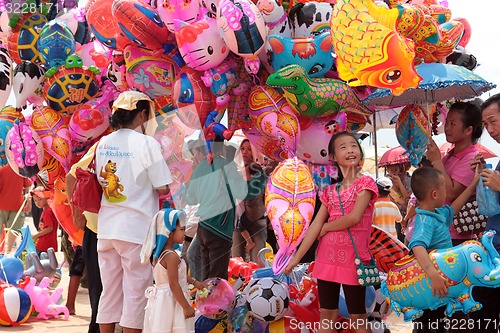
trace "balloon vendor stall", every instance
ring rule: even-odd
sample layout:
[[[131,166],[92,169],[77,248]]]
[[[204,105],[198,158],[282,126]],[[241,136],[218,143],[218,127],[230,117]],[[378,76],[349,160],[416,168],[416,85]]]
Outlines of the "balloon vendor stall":
[[[202,332],[299,332],[291,322],[313,323],[319,320],[317,281],[310,275],[312,263],[298,266],[290,275],[282,274],[312,222],[317,195],[338,178],[338,171],[328,155],[331,135],[345,130],[357,135],[366,127],[376,132],[375,113],[390,107],[398,111],[392,119],[404,158],[415,166],[420,162],[440,108],[431,105],[454,98],[470,98],[496,87],[472,72],[478,62],[466,49],[472,30],[467,18],[454,18],[446,3],[435,0],[403,1],[347,0],[312,1],[250,0],[146,0],[28,1],[14,11],[15,2],[0,0],[0,167],[9,164],[18,175],[35,180],[52,194],[51,206],[73,245],[82,245],[83,231],[75,226],[66,195],[65,173],[103,136],[112,132],[109,121],[112,103],[122,91],[137,90],[154,100],[157,127],[154,137],[162,147],[162,155],[172,171],[171,193],[162,199],[183,210],[186,189],[195,165],[185,141],[199,135],[210,162],[212,142],[217,135],[227,140],[244,134],[259,155],[279,164],[269,177],[265,192],[266,210],[280,250],[262,249],[259,264],[232,257],[228,270],[230,279],[210,278],[206,290],[198,291],[194,300],[198,311],[196,330]],[[488,283],[497,287],[499,258],[491,244],[492,233],[485,233],[482,241],[429,254],[456,285],[447,299],[410,295],[409,289],[418,287],[404,275],[411,269],[419,272],[418,281],[428,279],[400,241],[374,226],[370,248],[385,282],[379,287],[367,289],[366,310],[381,321],[393,310],[404,315],[406,320],[418,317],[423,309],[447,304],[449,315],[458,310],[473,311],[480,306],[469,297],[467,302],[459,298],[470,294],[470,285],[487,284],[471,273],[445,270],[451,259],[460,261],[489,278]],[[61,314],[68,318],[68,309],[56,304],[62,291],[57,288],[57,262],[51,251],[42,257],[35,256],[29,233],[23,233],[27,255],[23,262],[19,252],[14,258],[0,257],[0,325],[20,325],[35,309],[39,319],[55,318]],[[350,321],[343,293],[338,307],[343,320]],[[421,296],[431,292],[419,283]]]

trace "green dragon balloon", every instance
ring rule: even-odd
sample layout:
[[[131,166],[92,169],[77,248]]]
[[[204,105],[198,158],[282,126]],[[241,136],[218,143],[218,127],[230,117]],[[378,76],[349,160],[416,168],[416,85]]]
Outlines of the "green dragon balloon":
[[[284,92],[284,96],[292,108],[298,113],[305,116],[318,118],[333,116],[341,112],[352,113],[364,116],[368,121],[372,111],[362,104],[358,97],[346,83],[342,81],[328,78],[310,78],[302,67],[296,64],[292,64],[282,68],[269,76],[266,82],[269,86],[281,88]]]

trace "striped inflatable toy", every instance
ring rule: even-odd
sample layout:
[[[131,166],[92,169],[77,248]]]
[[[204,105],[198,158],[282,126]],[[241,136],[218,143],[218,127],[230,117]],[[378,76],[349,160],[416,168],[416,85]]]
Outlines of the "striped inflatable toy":
[[[25,322],[29,317],[32,311],[32,303],[28,294],[22,289],[14,287],[9,287],[0,290],[0,325],[5,326],[17,326]]]

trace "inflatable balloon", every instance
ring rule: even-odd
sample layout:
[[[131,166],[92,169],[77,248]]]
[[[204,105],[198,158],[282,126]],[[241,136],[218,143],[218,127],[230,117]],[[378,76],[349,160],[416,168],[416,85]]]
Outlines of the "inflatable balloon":
[[[93,66],[97,67],[102,73],[106,72],[110,63],[111,52],[113,51],[97,40],[93,41],[83,45],[78,49],[76,53],[82,58],[83,65],[88,67]]]
[[[36,175],[37,182],[47,190],[50,191],[54,189],[54,182],[59,178],[65,178],[66,173],[64,169],[56,158],[49,154],[45,152],[42,166],[39,171]]]
[[[46,78],[43,84],[43,94],[47,104],[57,112],[65,112],[72,114],[79,105],[88,101],[95,97],[100,93],[99,84],[95,76],[101,72],[94,66],[89,67],[83,66],[82,58],[75,54],[71,54],[66,60],[65,65],[58,68],[52,68],[45,73]]]
[[[408,255],[409,251],[407,247],[400,241],[396,237],[373,225],[372,226],[369,249],[375,260],[380,272],[388,273],[395,265],[398,260]]]
[[[463,35],[462,36],[459,40],[458,45],[464,48],[467,46],[470,40],[472,31],[470,23],[464,18],[454,18],[454,21],[457,21],[461,23],[464,29]]]
[[[269,30],[268,35],[277,35],[285,37],[291,37],[292,33],[291,24],[288,18],[287,12],[285,10],[282,1],[276,0],[260,0],[255,4],[262,15],[265,23]]]
[[[247,262],[241,257],[231,257],[229,263],[228,270],[228,274],[231,279],[243,278],[245,282],[249,282],[251,278],[253,273],[258,267],[257,263],[251,262]]]
[[[280,163],[273,172],[267,183],[265,200],[266,210],[276,235],[279,248],[273,263],[273,272],[277,274],[281,273],[292,258],[295,252],[297,247],[303,239],[311,221],[314,210],[316,196],[312,176],[307,166],[295,156]]]
[[[36,12],[34,13],[25,13],[20,16],[16,15],[12,19],[9,25],[13,26],[8,37],[8,48],[12,60],[18,64],[23,60],[33,62],[37,64],[41,62],[41,58],[40,53],[37,47],[37,43],[39,38],[39,31],[47,22],[47,18],[43,15]]]
[[[301,159],[313,163],[325,165],[332,165],[331,161],[329,160],[328,147],[329,142],[333,134],[347,130],[347,118],[346,113],[342,112],[333,117],[318,118],[313,121],[310,126],[305,129],[301,129],[301,135],[297,145],[296,155]]]
[[[251,280],[245,289],[246,297],[248,304],[248,308],[251,314],[258,319],[267,322],[271,322],[280,319],[288,309],[289,301],[289,294],[287,285],[276,279],[267,277],[254,280]]]
[[[268,77],[266,83],[273,87],[278,87],[284,89],[284,96],[287,100],[290,106],[299,114],[310,117],[324,117],[333,116],[342,111],[349,113],[358,114],[366,118],[371,115],[372,111],[362,104],[358,97],[353,91],[344,81],[324,78],[310,78],[302,67],[298,65],[289,65],[275,72]]]
[[[6,154],[5,145],[7,134],[12,127],[16,119],[19,119],[20,121],[24,121],[24,117],[22,113],[15,108],[11,106],[7,106],[0,109],[0,167],[5,165],[8,163]]]
[[[308,276],[304,276],[300,281],[298,288],[295,284],[290,284],[289,288],[291,301],[289,305],[293,312],[302,323],[310,323],[319,322],[320,318],[320,311],[318,289],[316,280],[315,280]]]
[[[108,79],[112,82],[116,89],[121,92],[128,90],[128,85],[126,81],[126,66],[124,57],[122,53],[117,51],[112,52],[111,60],[108,66],[107,71],[107,75]]]
[[[267,37],[267,28],[261,13],[253,2],[245,0],[220,0],[217,14],[217,22],[228,48],[234,53],[244,58],[245,64],[247,71],[251,74],[257,74],[260,61],[257,56],[260,51],[264,48]]]
[[[333,7],[332,2],[309,1],[304,3],[299,2],[290,9],[289,14],[290,21],[292,25],[292,30],[294,33],[292,37],[297,38],[305,38],[318,35],[324,32],[330,32],[330,19],[331,21]]]
[[[18,120],[16,120],[14,125],[9,131],[7,135],[5,144],[6,154],[9,164],[14,171],[21,176],[28,178],[37,174],[43,162],[43,158],[44,154],[42,141],[37,133],[25,123]]]
[[[236,82],[237,86],[229,91],[229,102],[227,103],[228,121],[228,127],[230,130],[234,130],[246,128],[251,128],[252,124],[249,118],[248,111],[248,100],[250,93],[250,87],[255,84],[254,79],[251,75],[248,74],[241,58],[235,60],[232,65],[236,75]],[[263,69],[261,72],[266,73]]]
[[[0,48],[0,106],[5,106],[7,101],[9,97],[12,86],[11,78],[12,68],[12,60],[7,49],[3,48]]]
[[[217,27],[217,20],[209,18],[204,19],[194,23],[189,23],[178,20],[174,20],[175,35],[179,51],[186,65],[197,70],[204,71],[211,68],[215,68],[221,64],[228,55],[230,50],[221,36]]]
[[[243,133],[258,150],[260,152],[264,155],[276,161],[282,161],[288,158],[288,151],[283,149],[278,139],[270,137],[259,132],[256,128],[253,127],[248,129],[243,127]]]
[[[54,180],[54,199],[51,204],[51,207],[59,223],[64,230],[68,235],[70,242],[75,246],[82,245],[84,233],[84,230],[80,229],[74,224],[72,212],[66,194],[66,190],[65,177]]]
[[[16,108],[22,108],[26,106],[28,102],[40,104],[43,102],[43,98],[39,94],[41,86],[41,83],[44,77],[44,71],[37,64],[27,61],[23,61],[14,68],[12,85],[14,94],[16,98]]]
[[[340,78],[353,86],[367,85],[392,89],[392,94],[399,95],[409,88],[416,88],[422,79],[416,72],[413,62],[415,55],[413,43],[396,32],[395,21],[399,13],[397,9],[388,9],[377,5],[373,0],[338,0],[332,15],[331,25],[332,37],[334,49],[337,56],[337,67]]]
[[[32,303],[28,294],[22,289],[14,287],[8,287],[0,290],[0,325],[5,326],[18,326],[27,321],[31,314],[32,310]]]
[[[235,297],[235,293],[228,281],[221,278],[211,278],[204,281],[206,289],[198,292],[196,296],[196,305],[199,312],[204,316],[213,319],[221,319],[227,316],[231,311],[234,305],[233,302]]]
[[[132,43],[128,38],[121,34],[121,30],[117,20],[113,19],[112,12],[112,5],[115,0],[100,0],[98,1],[88,1],[86,7],[86,18],[89,25],[96,38],[102,43],[113,50],[123,50],[124,47]]]
[[[128,87],[140,91],[144,93],[153,99],[163,96],[168,96],[171,104],[171,95],[176,73],[179,69],[174,61],[171,57],[164,55],[155,55],[153,51],[133,45],[128,45],[124,51],[124,56],[126,67],[126,79]]]
[[[464,32],[464,28],[461,22],[455,21],[448,21],[450,15],[445,15],[450,11],[446,8],[438,5],[426,6],[398,5],[393,7],[399,12],[396,22],[396,28],[401,35],[412,40],[415,44],[415,63],[419,64],[422,62],[430,63],[441,62],[444,58],[450,54],[457,45]],[[436,9],[445,9],[445,13],[439,12]],[[439,18],[443,17],[440,22],[435,18]]]
[[[16,285],[23,275],[24,264],[18,257],[10,256],[0,256],[0,279],[12,285]]]
[[[280,143],[284,150],[296,151],[297,144],[300,139],[300,128],[298,120],[292,109],[281,94],[272,88],[258,85],[252,88],[249,98],[249,115],[258,130],[263,134],[277,139]]]
[[[49,67],[58,67],[64,65],[67,57],[75,52],[76,46],[73,33],[63,24],[57,21],[51,21],[42,28],[39,34],[39,38],[37,43],[37,47],[40,53],[40,57],[43,64],[45,64]]]
[[[56,111],[49,107],[46,107],[34,110],[31,119],[31,126],[37,133],[41,139],[45,150],[59,161],[67,173],[70,168],[71,154],[72,148],[70,135],[68,127],[61,116]]]
[[[28,294],[32,301],[34,310],[38,312],[37,319],[42,319],[46,320],[52,318],[57,318],[60,314],[64,314],[64,320],[69,320],[69,311],[66,306],[57,304],[62,294],[63,290],[61,287],[51,292],[48,287],[50,284],[50,279],[45,276],[37,287],[36,285],[37,279],[31,278],[29,282],[24,289]]]
[[[195,330],[196,332],[219,333],[227,333],[228,322],[227,318],[222,320],[220,319],[211,319],[204,316],[200,316],[196,319],[195,324]]]
[[[334,63],[332,55],[332,42],[328,31],[316,36],[298,38],[294,38],[277,35],[271,35],[268,40],[273,52],[271,62],[272,66],[275,71],[292,64],[302,66],[310,78],[323,78],[332,67]]]
[[[254,319],[247,306],[244,305],[236,307],[230,312],[228,322],[228,331],[238,333],[252,333],[257,331],[254,328],[254,323],[258,325],[260,321]],[[266,326],[263,323],[262,326]]]
[[[50,278],[54,275],[58,267],[57,259],[53,248],[49,248],[46,252],[42,252],[39,257],[36,252],[29,253],[25,258],[26,264],[26,268],[23,273],[24,276],[28,276],[37,280],[41,280],[45,277]]]
[[[185,66],[177,75],[173,90],[173,104],[177,109],[177,114],[181,120],[185,125],[194,129],[201,129],[201,124],[205,123],[208,113],[216,108],[215,97],[212,93],[209,88],[206,87],[200,75],[200,72],[189,67]]]
[[[180,20],[187,23],[193,23],[199,21],[202,15],[201,8],[201,4],[199,1],[181,0],[159,0],[158,2],[157,11],[159,16],[163,23],[167,28],[170,32],[174,32],[174,20]]]
[[[90,42],[92,36],[90,27],[85,17],[85,13],[84,8],[74,8],[63,14],[57,16],[57,21],[59,21],[66,25],[67,27],[72,33],[74,37],[76,47],[77,51],[81,46],[86,44]]]
[[[435,309],[441,306],[446,306],[445,313],[450,316],[457,311],[461,311],[466,314],[481,309],[482,305],[474,300],[471,293],[472,288],[476,286],[491,288],[500,288],[500,255],[491,243],[496,231],[490,230],[484,232],[481,242],[474,240],[470,240],[452,248],[433,250],[429,252],[430,259],[442,278],[448,282],[449,286],[447,295],[441,298],[433,294],[431,286],[431,280],[420,266],[414,255],[406,257],[398,261],[395,267],[390,271],[387,280],[381,284],[381,290],[385,297],[390,298],[391,307],[399,316],[403,312],[405,321],[414,320],[420,317],[425,309]]]
[[[146,3],[139,0],[114,0],[112,4],[112,13],[114,20],[116,20],[122,34],[130,40],[134,44],[140,47],[149,49],[154,51],[161,50],[165,47],[165,51],[171,51],[173,47],[168,45],[170,32],[163,23],[155,9]]]
[[[430,134],[430,125],[426,110],[421,106],[414,104],[409,104],[402,109],[396,121],[396,134],[399,144],[405,149],[407,154],[409,154],[409,160],[412,165],[416,167],[424,154],[426,152]]]
[[[297,325],[297,318],[286,316],[285,316],[280,319],[276,321],[269,323],[269,325],[266,331],[266,333],[281,333],[285,332],[288,333],[301,333],[302,331],[300,325]],[[319,318],[318,321],[319,323]]]
[[[88,141],[97,138],[105,132],[110,127],[109,118],[111,115],[111,105],[114,100],[114,92],[108,89],[101,97],[95,98],[78,107],[71,117],[69,125],[69,132],[71,140],[78,142]]]

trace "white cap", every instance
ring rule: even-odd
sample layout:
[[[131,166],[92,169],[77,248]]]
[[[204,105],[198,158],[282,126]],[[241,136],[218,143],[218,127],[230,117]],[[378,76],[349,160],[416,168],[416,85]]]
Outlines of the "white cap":
[[[393,185],[392,181],[390,178],[383,176],[384,177],[380,177],[376,180],[376,184],[384,190],[386,191],[390,191]]]

